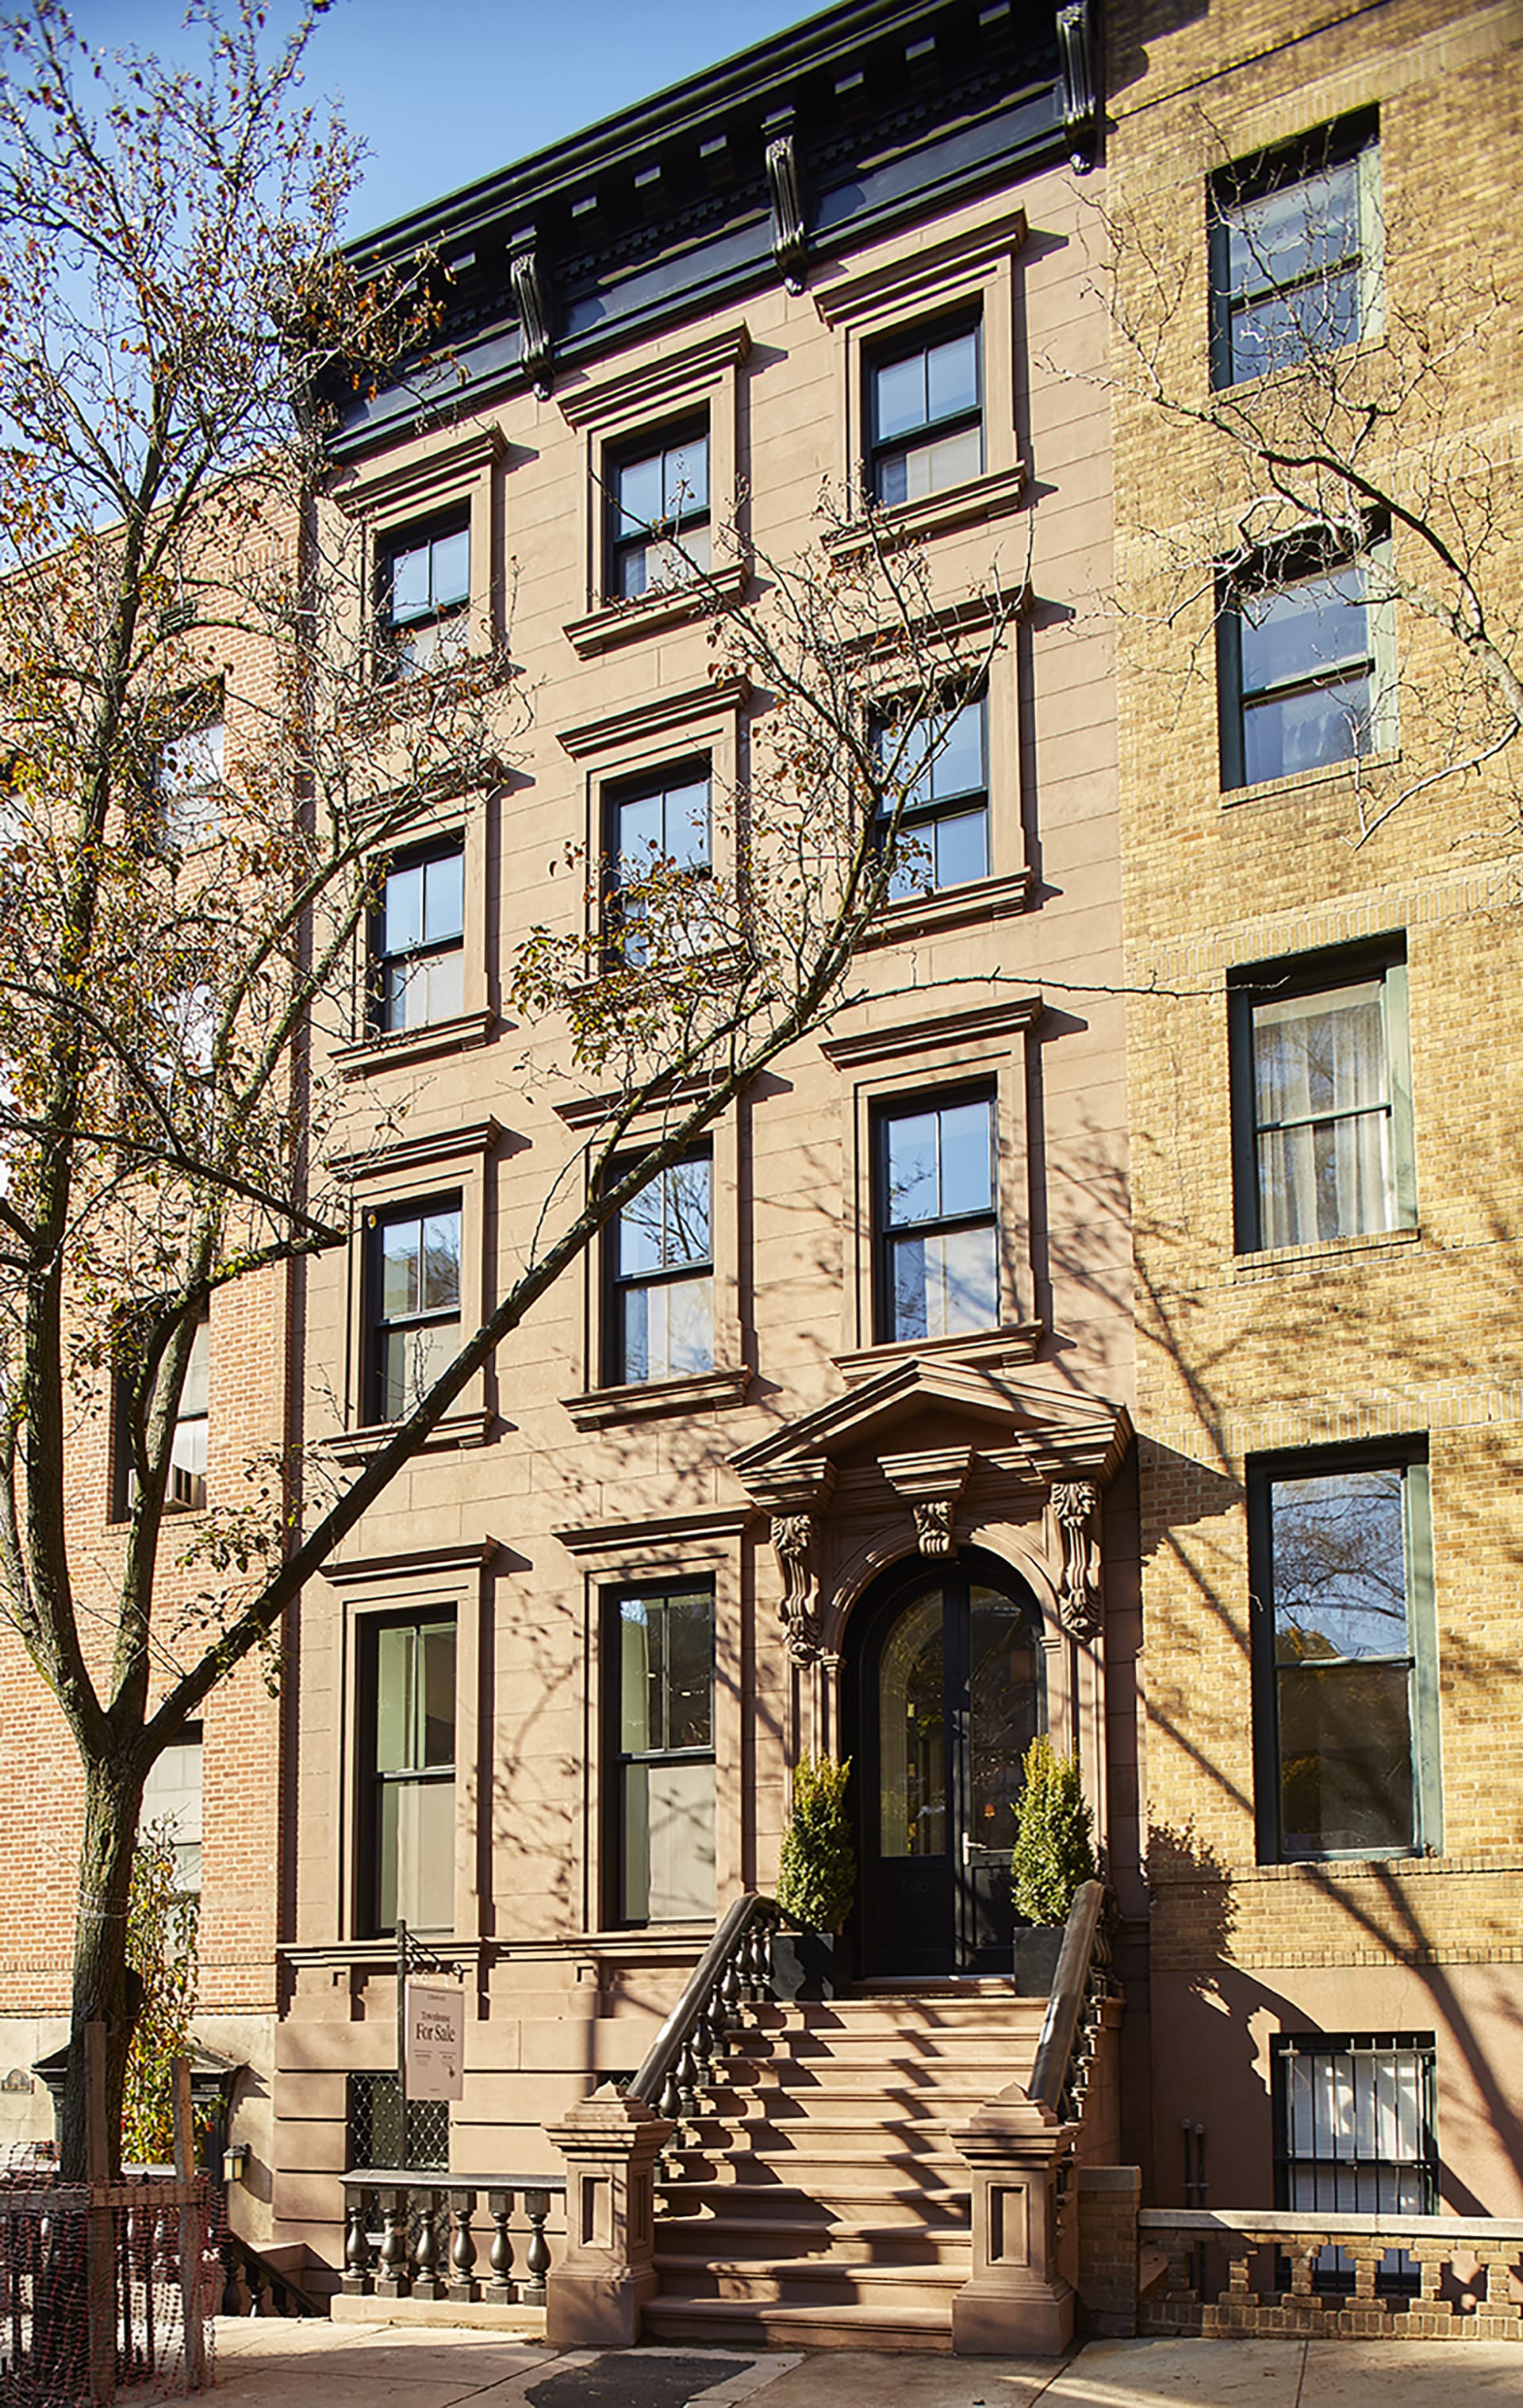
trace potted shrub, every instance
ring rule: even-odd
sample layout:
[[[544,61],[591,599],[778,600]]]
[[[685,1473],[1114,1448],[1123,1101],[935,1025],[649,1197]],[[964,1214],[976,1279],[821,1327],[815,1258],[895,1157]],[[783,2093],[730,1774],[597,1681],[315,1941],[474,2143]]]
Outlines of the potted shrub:
[[[1014,1945],[1015,1988],[1025,1995],[1048,1995],[1055,1975],[1066,1920],[1078,1887],[1097,1875],[1090,1811],[1083,1797],[1077,1755],[1058,1756],[1044,1733],[1033,1740],[1025,1757],[1025,1785],[1016,1808],[1016,1836],[1012,1858],[1013,1895],[1018,1921]]]
[[[777,1899],[788,1928],[773,1934],[772,1976],[774,1996],[783,2000],[831,1998],[843,1977],[840,1939],[851,1906],[855,1878],[855,1856],[844,1799],[852,1762],[818,1756],[801,1758],[794,1773],[791,1814],[782,1845]]]

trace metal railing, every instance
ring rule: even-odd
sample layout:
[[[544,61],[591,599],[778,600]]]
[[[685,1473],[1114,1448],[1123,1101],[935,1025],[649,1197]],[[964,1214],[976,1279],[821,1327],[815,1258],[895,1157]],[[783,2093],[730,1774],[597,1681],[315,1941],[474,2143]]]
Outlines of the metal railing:
[[[629,2086],[627,2093],[675,2124],[695,2114],[698,2091],[711,2081],[716,2059],[743,2006],[770,1997],[769,1941],[782,1917],[774,1900],[748,1891],[732,1903]]]
[[[1081,1885],[1070,1910],[1053,1985],[1038,2043],[1027,2096],[1065,2123],[1078,2120],[1083,2111],[1105,2000],[1112,1995],[1109,1940],[1105,1919],[1106,1892],[1104,1883],[1095,1880]]]
[[[346,2209],[345,2269],[339,2286],[344,2295],[543,2307],[553,2258],[547,2228],[553,2200],[565,2199],[565,2176],[480,2176],[467,2180],[380,2169],[358,2169],[342,2176]],[[516,2247],[525,2243],[522,2273],[516,2268]]]
[[[1137,2329],[1142,2334],[1319,2334],[1328,2338],[1523,2340],[1523,2221],[1449,2218],[1391,2212],[1337,2216],[1318,2213],[1144,2209],[1139,2216],[1139,2239],[1167,2261],[1139,2300]]]

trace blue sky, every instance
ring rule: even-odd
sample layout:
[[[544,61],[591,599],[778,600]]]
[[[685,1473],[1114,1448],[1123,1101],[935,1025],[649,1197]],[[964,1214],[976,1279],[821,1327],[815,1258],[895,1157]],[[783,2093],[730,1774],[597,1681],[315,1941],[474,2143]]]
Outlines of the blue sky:
[[[308,79],[310,92],[339,97],[351,129],[366,136],[372,151],[348,231],[359,234],[447,194],[767,37],[815,12],[807,0],[338,0],[313,37]],[[198,54],[205,37],[183,30],[184,0],[75,0],[72,13],[79,31],[96,48],[127,44],[186,59]],[[276,27],[290,25],[297,12],[289,0],[270,0],[269,15]]]

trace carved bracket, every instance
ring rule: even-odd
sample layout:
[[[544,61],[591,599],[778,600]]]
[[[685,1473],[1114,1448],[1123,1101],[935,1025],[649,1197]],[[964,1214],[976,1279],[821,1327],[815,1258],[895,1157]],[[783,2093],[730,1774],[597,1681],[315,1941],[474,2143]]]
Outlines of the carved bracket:
[[[509,241],[509,276],[520,320],[521,363],[539,399],[549,397],[554,360],[550,311],[536,233],[532,226],[514,233]]]
[[[1056,32],[1061,70],[1060,93],[1064,133],[1069,143],[1070,164],[1076,173],[1085,173],[1095,165],[1099,136],[1097,93],[1096,31],[1090,0],[1069,0],[1056,12]]]
[[[797,294],[803,292],[808,242],[797,148],[795,113],[791,107],[765,120],[763,130],[766,140],[765,163],[771,206],[773,229],[772,251],[788,293]]]
[[[1055,1482],[1049,1492],[1049,1505],[1062,1555],[1058,1584],[1059,1611],[1065,1628],[1085,1641],[1095,1636],[1100,1627],[1102,1609],[1099,1583],[1100,1553],[1098,1531],[1099,1493],[1095,1484],[1085,1481]]]
[[[972,1449],[967,1445],[880,1458],[882,1470],[892,1486],[911,1504],[920,1553],[928,1558],[945,1558],[956,1552],[953,1525],[955,1507],[966,1485],[972,1456]]]
[[[783,1581],[783,1593],[780,1609],[787,1650],[794,1662],[805,1666],[817,1660],[819,1650],[819,1582],[814,1561],[815,1518],[806,1512],[773,1514],[769,1532]]]

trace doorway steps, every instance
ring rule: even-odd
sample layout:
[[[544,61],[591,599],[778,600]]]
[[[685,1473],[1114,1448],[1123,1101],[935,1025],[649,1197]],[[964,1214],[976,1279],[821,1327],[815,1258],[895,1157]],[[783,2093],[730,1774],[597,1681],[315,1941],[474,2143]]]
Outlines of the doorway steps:
[[[1046,2000],[1016,1998],[1006,1984],[958,1984],[898,1993],[847,1997],[821,2004],[750,2007],[668,2153],[655,2235],[660,2290],[644,2310],[644,2332],[669,2341],[949,2351],[953,2298],[970,2274],[968,2171],[948,2135],[1009,2084],[1028,2079]]]

